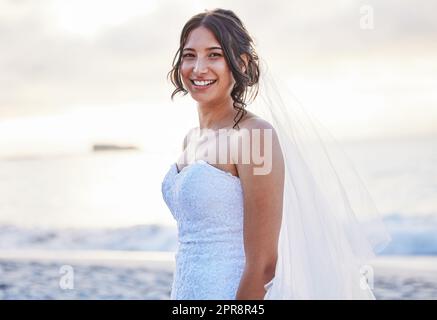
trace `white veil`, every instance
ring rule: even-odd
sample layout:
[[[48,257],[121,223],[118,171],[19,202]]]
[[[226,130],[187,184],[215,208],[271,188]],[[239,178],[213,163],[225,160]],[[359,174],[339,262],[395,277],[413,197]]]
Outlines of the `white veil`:
[[[376,208],[361,178],[340,146],[309,112],[303,108],[284,83],[280,82],[280,89],[262,62],[259,96],[249,107],[255,113],[271,123],[277,132],[285,161],[285,176],[283,212],[278,248],[278,258],[274,277],[265,287],[267,291],[264,299],[375,299],[364,273],[372,269],[365,263],[390,242],[390,237]]]

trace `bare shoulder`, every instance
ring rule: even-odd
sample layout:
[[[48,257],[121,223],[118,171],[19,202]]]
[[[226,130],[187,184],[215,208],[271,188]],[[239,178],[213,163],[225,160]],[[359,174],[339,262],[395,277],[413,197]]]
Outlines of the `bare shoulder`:
[[[255,114],[250,112],[250,114],[248,111],[248,114],[239,124],[240,129],[245,129],[250,131],[254,129],[270,129],[272,132],[272,136],[276,137],[277,135],[276,131],[272,124],[264,119]]]
[[[251,160],[249,164],[243,164],[241,157],[234,159],[236,165],[239,172],[245,168],[249,168],[253,169],[255,167],[252,157],[259,152],[258,158],[264,158],[265,161],[276,167],[283,167],[283,155],[277,132],[272,124],[264,119],[256,115],[252,115],[244,119],[239,126],[240,127],[240,134],[237,134],[238,140],[237,138],[238,144],[237,148],[240,156],[245,150],[251,150]],[[258,131],[260,136],[254,134],[254,130]],[[241,130],[248,130],[247,135],[243,132]],[[260,163],[260,159],[257,159],[256,163]],[[255,139],[256,135],[260,139]]]
[[[254,113],[248,110],[246,114],[243,118],[239,123],[238,125],[240,128],[253,129],[259,128],[260,129],[265,128],[269,128],[273,129],[273,127],[270,123]]]
[[[274,127],[267,121],[259,117],[256,117],[248,119],[240,126],[240,128],[251,129],[270,129],[274,130]]]

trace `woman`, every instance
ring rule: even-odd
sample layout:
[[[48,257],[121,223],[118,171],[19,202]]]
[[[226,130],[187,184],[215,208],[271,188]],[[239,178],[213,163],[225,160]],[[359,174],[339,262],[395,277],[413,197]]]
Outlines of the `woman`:
[[[186,24],[181,32],[180,45],[169,74],[176,88],[171,97],[180,92],[190,95],[197,103],[200,127],[190,130],[184,140],[180,158],[171,166],[162,183],[163,196],[178,225],[179,245],[176,257],[176,267],[171,295],[171,299],[213,299],[374,298],[368,287],[361,289],[358,275],[359,259],[353,256],[355,247],[334,217],[327,217],[328,207],[321,207],[323,194],[319,192],[317,184],[311,184],[310,171],[295,144],[288,138],[284,122],[273,119],[275,125],[245,109],[248,94],[252,100],[257,96],[260,71],[252,40],[241,21],[232,11],[217,9],[195,15]],[[367,253],[371,251],[364,239],[354,234],[354,241]]]

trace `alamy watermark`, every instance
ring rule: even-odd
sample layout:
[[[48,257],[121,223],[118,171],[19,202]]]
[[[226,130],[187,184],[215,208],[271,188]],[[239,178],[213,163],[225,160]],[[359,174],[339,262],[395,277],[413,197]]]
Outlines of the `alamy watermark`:
[[[362,5],[360,8],[360,15],[361,13],[360,20],[360,28],[363,30],[373,30],[374,28],[374,10],[372,6],[368,5]]]
[[[198,129],[189,135],[189,143],[183,155],[183,163],[189,164],[195,159],[203,159],[212,164],[227,164],[231,163],[246,164],[254,164],[253,171],[254,175],[266,175],[270,173],[272,169],[273,155],[273,132],[271,128],[263,129],[252,129],[242,128],[238,130],[234,129],[221,129],[217,130],[205,129]]]
[[[64,265],[60,267],[59,272],[61,275],[59,283],[59,287],[63,290],[73,290],[74,288],[74,268],[70,265]]]
[[[372,289],[373,291],[374,287],[374,271],[372,266],[368,265],[362,265],[360,269],[360,288],[363,290]]]

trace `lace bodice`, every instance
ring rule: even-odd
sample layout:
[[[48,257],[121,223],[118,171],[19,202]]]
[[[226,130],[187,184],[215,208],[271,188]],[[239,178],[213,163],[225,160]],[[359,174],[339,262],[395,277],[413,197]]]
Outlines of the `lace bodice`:
[[[171,299],[234,299],[244,267],[245,259],[243,237],[243,195],[241,183],[239,178],[214,166],[203,160],[199,160],[186,166],[179,173],[176,164],[172,164],[162,183],[162,190],[163,198],[177,222],[178,230],[178,249],[176,255],[176,268],[172,286]]]

